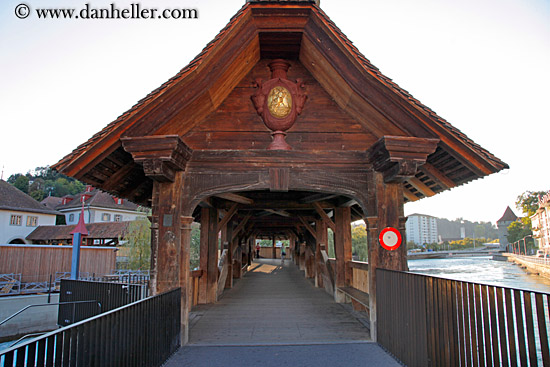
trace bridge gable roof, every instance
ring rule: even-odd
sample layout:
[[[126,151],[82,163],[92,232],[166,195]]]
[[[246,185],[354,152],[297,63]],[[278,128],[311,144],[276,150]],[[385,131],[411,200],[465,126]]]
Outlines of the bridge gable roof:
[[[362,54],[321,9],[315,1],[256,1],[247,2],[199,55],[178,73],[53,166],[57,170],[124,197],[119,187],[123,180],[138,182],[146,178],[123,148],[120,139],[124,137],[176,134],[182,137],[216,111],[246,75],[263,59],[281,57],[301,63],[346,114],[363,126],[364,130],[378,138],[389,135],[439,139],[440,143],[416,177],[404,183],[406,200],[416,200],[487,175],[509,166],[477,144],[383,74]],[[127,198],[139,202],[139,198],[135,196]]]

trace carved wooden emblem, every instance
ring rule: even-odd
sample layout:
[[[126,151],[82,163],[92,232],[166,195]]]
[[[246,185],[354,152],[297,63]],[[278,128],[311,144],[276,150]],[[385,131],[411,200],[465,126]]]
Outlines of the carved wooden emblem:
[[[256,80],[256,87],[258,88],[255,94],[251,97],[258,114],[262,117],[264,124],[273,131],[273,140],[267,149],[272,150],[292,150],[291,146],[285,141],[286,131],[292,127],[296,120],[297,116],[301,113],[307,97],[303,88],[306,86],[300,78],[295,83],[287,79],[287,72],[290,66],[288,62],[281,59],[276,59],[268,65],[272,73],[272,79],[264,82],[260,79]]]

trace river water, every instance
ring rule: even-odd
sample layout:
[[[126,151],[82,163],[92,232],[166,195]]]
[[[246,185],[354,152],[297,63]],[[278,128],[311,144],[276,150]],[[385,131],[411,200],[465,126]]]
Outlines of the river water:
[[[461,258],[429,259],[409,260],[408,263],[410,271],[444,278],[500,286],[541,292],[550,293],[550,279],[529,273],[512,262],[492,260],[492,257],[471,257]]]

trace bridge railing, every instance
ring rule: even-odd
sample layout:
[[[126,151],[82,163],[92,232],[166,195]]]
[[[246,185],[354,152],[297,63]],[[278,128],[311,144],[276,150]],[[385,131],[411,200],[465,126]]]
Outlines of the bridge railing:
[[[550,328],[550,294],[439,278],[404,272],[377,269],[376,275],[377,297],[377,320],[378,342],[408,366],[477,366],[506,365],[537,366],[540,360],[544,366],[550,365],[550,357],[548,336]]]
[[[6,367],[23,366],[160,366],[180,347],[180,318],[181,290],[178,288],[162,294],[141,300],[99,315],[56,330],[25,343],[0,352],[0,366]]]

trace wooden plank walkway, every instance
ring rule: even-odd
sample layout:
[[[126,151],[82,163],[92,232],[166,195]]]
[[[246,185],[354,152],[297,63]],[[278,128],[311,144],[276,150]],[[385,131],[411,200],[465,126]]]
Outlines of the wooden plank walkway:
[[[340,353],[346,350],[358,352],[357,356],[366,353],[372,357],[373,366],[399,366],[399,364],[376,344],[369,341],[369,331],[355,316],[350,313],[348,308],[336,303],[324,290],[316,288],[303,275],[295,265],[286,260],[285,267],[280,267],[280,260],[261,260],[261,263],[254,263],[248,273],[230,290],[226,290],[220,301],[213,305],[200,306],[193,312],[190,333],[190,343],[178,351],[165,365],[170,366],[202,365],[233,365],[228,359],[233,354],[241,366],[256,364],[261,354],[262,366],[270,365],[265,358],[277,356],[273,365],[280,365],[285,358],[290,358],[288,362],[296,362],[296,356],[305,351],[313,363],[317,359],[315,366],[324,365],[327,355],[332,349],[339,354],[342,362],[346,360]],[[247,361],[246,355],[250,355],[251,361]],[[223,356],[218,361],[216,356]]]

